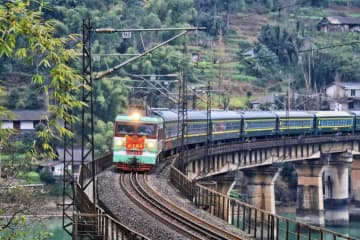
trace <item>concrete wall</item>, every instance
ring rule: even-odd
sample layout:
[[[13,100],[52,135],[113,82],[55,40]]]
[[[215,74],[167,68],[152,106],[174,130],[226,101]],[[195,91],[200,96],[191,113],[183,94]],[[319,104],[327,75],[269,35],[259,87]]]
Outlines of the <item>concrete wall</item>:
[[[333,85],[331,86],[326,89],[326,93],[329,97],[336,98],[340,98],[345,96],[345,94],[346,94],[344,89],[336,85]]]
[[[33,121],[21,121],[20,124],[20,129],[23,130],[33,130],[34,128],[33,123],[34,125]]]
[[[53,175],[56,176],[62,176],[63,174],[63,163],[59,163],[59,164],[54,166],[54,168]]]
[[[32,121],[20,121],[20,129],[23,130],[34,130],[34,122]],[[1,125],[1,129],[3,129],[8,128],[13,129],[13,121],[3,121]]]
[[[360,97],[360,90],[358,89],[352,89],[355,90],[355,95],[352,96],[351,93],[351,89],[344,89],[343,87],[335,85],[332,85],[326,89],[326,94],[330,97],[335,98],[352,97]]]
[[[11,121],[12,122],[8,121],[3,121],[1,124],[1,129],[6,129],[11,128],[12,130],[13,126],[13,122]]]

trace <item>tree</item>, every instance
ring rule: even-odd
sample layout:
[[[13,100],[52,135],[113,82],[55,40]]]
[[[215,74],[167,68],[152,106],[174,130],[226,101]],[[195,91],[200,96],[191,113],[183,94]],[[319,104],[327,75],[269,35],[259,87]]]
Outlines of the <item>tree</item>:
[[[79,91],[82,87],[77,80],[81,78],[69,64],[75,59],[75,50],[64,47],[70,44],[72,41],[77,39],[73,36],[58,38],[54,37],[55,29],[51,20],[45,21],[42,17],[42,10],[44,5],[30,4],[30,1],[18,1],[14,2],[8,2],[0,6],[0,31],[2,34],[0,37],[0,58],[11,59],[33,63],[37,62],[36,68],[38,71],[34,73],[32,80],[43,91],[48,92],[48,89],[52,89],[51,96],[59,105],[50,105],[48,110],[55,113],[55,118],[49,120],[43,131],[39,132],[39,136],[43,141],[43,148],[51,150],[50,142],[52,138],[58,138],[66,135],[71,137],[72,133],[59,124],[60,119],[70,122],[74,122],[77,119],[67,110],[82,106],[81,102],[77,100],[74,93]]]
[[[33,69],[37,69],[32,78],[33,82],[39,86],[39,90],[46,91],[52,89],[50,97],[54,98],[59,105],[50,105],[48,110],[54,113],[54,119],[49,119],[43,130],[38,133],[38,137],[42,142],[42,149],[46,150],[46,156],[55,156],[51,144],[52,139],[66,136],[71,137],[74,135],[59,124],[61,119],[71,123],[75,122],[76,118],[68,111],[84,105],[77,100],[74,93],[78,92],[82,87],[77,80],[82,79],[70,65],[75,60],[75,49],[66,49],[66,46],[72,46],[71,41],[76,40],[74,36],[63,37],[61,38],[54,37],[55,29],[51,20],[44,21],[42,11],[44,7],[42,0],[39,4],[28,1],[9,1],[0,5],[0,60],[15,59],[20,62],[29,63],[37,63]],[[28,206],[36,207],[30,202],[25,202],[35,199],[33,195],[24,195],[17,192],[11,195],[7,191],[6,194],[1,193],[0,215],[10,216],[9,219],[1,220],[0,225],[1,239],[4,234],[10,232],[4,239],[15,239],[28,233],[26,230],[23,231],[17,228],[25,223],[25,218],[20,215],[28,212]],[[0,129],[0,145],[7,144],[7,138],[11,132],[5,129]],[[4,107],[0,105],[0,116],[9,115],[8,110]],[[34,149],[33,156],[35,159],[44,155],[38,152]],[[36,238],[39,239],[43,238],[43,235]],[[5,206],[5,202],[9,203]]]
[[[43,100],[39,99],[39,94],[33,91],[31,91],[27,97],[26,105],[26,109],[39,109],[43,106],[42,101]]]
[[[0,240],[32,239],[31,240],[47,239],[51,234],[41,227],[39,230],[40,225],[38,221],[27,221],[24,214],[37,215],[44,206],[44,201],[41,201],[40,197],[40,192],[20,187],[16,187],[8,188],[2,184],[0,184],[0,196],[1,200],[0,207],[0,215],[3,216],[0,220]]]
[[[17,89],[12,89],[10,93],[8,99],[7,107],[11,109],[16,109],[17,104],[20,96],[19,97],[19,93]]]

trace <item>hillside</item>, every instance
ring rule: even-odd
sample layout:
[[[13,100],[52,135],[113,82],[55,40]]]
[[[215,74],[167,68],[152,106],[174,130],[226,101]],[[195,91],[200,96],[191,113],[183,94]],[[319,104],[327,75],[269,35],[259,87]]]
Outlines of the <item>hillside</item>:
[[[200,71],[201,75],[198,79],[213,79],[213,86],[218,88],[221,81],[224,85],[220,89],[231,89],[230,93],[235,101],[232,101],[232,106],[236,108],[244,106],[247,91],[251,91],[253,96],[252,98],[264,95],[275,88],[285,92],[284,85],[278,81],[271,81],[271,84],[258,84],[259,80],[256,77],[239,72],[239,68],[244,67],[239,59],[239,53],[246,53],[253,48],[256,44],[261,33],[261,28],[266,25],[280,26],[285,29],[294,29],[297,24],[301,24],[306,34],[301,39],[305,42],[310,41],[316,44],[328,45],[347,40],[349,41],[359,39],[354,35],[350,36],[349,39],[345,39],[348,34],[336,33],[323,34],[316,29],[317,24],[324,16],[336,16],[359,17],[360,8],[351,5],[347,6],[340,6],[335,3],[325,8],[301,7],[287,11],[287,12],[263,14],[235,13],[231,16],[227,33],[222,37],[222,41],[214,40],[214,50],[203,53],[209,60],[214,56],[225,64],[213,64],[204,70]],[[354,52],[357,56],[360,52]],[[234,99],[241,99],[239,102]],[[360,80],[355,78],[353,81]]]
[[[226,1],[195,0],[183,1],[178,0],[120,1],[95,1],[89,0],[81,2],[60,0],[47,0],[48,6],[45,11],[44,18],[52,20],[58,36],[64,36],[68,34],[80,34],[82,19],[90,17],[94,25],[98,27],[129,28],[148,28],[190,26],[207,26],[206,32],[188,34],[186,59],[192,59],[197,56],[195,61],[191,60],[184,66],[190,87],[202,87],[210,81],[214,89],[220,90],[231,99],[230,105],[234,108],[244,108],[249,100],[266,94],[271,91],[286,92],[290,81],[292,90],[308,94],[319,91],[336,78],[343,81],[358,81],[360,77],[356,70],[360,65],[353,60],[358,56],[360,51],[357,45],[341,48],[331,48],[327,50],[312,52],[310,58],[306,50],[347,42],[357,41],[360,34],[346,33],[322,33],[317,30],[316,25],[324,16],[337,16],[360,17],[360,4],[356,1],[327,0],[311,1],[260,0]],[[114,88],[123,93],[122,99],[108,99],[104,96],[119,96],[101,82],[97,83],[95,94],[99,109],[106,102],[120,101],[124,103],[135,96],[140,96],[156,106],[160,103],[164,103],[164,98],[150,89],[146,83],[132,82],[129,75],[162,75],[179,73],[181,66],[182,44],[179,40],[128,66],[109,77],[110,81],[120,83]],[[171,33],[144,33],[141,37],[135,33],[131,39],[124,39],[119,35],[94,36],[93,53],[112,54],[136,54],[168,38]],[[19,86],[25,75],[31,76],[36,68],[33,63],[28,65],[14,61],[7,61],[3,58],[0,65],[0,77],[8,87]],[[101,57],[99,61],[94,61],[94,71],[101,71],[124,61],[127,57]],[[168,91],[176,92],[177,84],[168,84]],[[110,119],[114,115],[108,113],[109,108],[100,110]],[[311,74],[311,79],[306,79],[304,72]],[[82,65],[78,61],[75,65],[80,70]],[[118,81],[125,78],[127,81]],[[307,59],[311,59],[310,65]]]

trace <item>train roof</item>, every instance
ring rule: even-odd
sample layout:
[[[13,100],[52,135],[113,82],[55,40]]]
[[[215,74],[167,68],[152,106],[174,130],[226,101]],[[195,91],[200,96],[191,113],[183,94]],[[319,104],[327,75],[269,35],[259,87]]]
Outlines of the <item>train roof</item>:
[[[310,111],[313,113],[318,117],[347,117],[352,116],[351,114],[345,111]]]
[[[352,111],[349,113],[351,113],[356,116],[360,116],[360,111]]]
[[[295,118],[300,117],[298,118],[305,117],[309,117],[313,118],[314,116],[314,114],[310,112],[304,111],[273,111],[278,117],[282,118],[291,117]]]
[[[226,119],[238,119],[242,118],[240,113],[235,111],[217,110],[212,110],[211,113],[211,119],[213,120]],[[178,119],[178,114],[177,109],[170,110],[168,109],[157,109],[152,111],[154,114],[162,117],[166,121],[177,121]],[[204,120],[207,118],[207,114],[206,110],[188,110],[187,114],[188,120]]]
[[[167,109],[155,109],[157,110],[153,110],[153,112],[154,114],[159,116],[163,118],[166,121],[177,121],[178,119],[178,115],[177,111],[175,111]]]
[[[177,121],[178,119],[178,111],[177,109],[169,110],[170,109],[166,110],[161,109],[159,110],[153,110],[153,112],[157,115],[161,116],[165,121]],[[190,120],[202,120],[206,119],[206,111],[198,110],[188,110],[187,113],[187,119]]]
[[[212,111],[211,112],[211,116],[212,120],[227,119],[241,119],[241,117],[242,117],[240,113],[235,111],[218,110],[214,110]]]
[[[273,113],[269,111],[242,111],[244,112],[240,112],[243,117],[246,118],[276,118],[276,115]]]
[[[137,122],[154,123],[158,123],[162,122],[162,119],[158,117],[154,116],[153,117],[149,116],[139,116],[141,117],[137,120],[133,120],[135,119],[130,115],[124,115],[120,114],[116,116],[115,121],[133,122]]]

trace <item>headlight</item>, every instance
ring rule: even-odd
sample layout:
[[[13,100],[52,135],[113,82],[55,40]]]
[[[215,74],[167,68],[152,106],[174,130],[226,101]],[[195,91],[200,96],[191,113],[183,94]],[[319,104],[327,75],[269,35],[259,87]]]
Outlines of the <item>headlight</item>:
[[[148,148],[150,149],[154,148],[155,145],[154,142],[148,142],[147,145]]]
[[[124,145],[124,141],[120,139],[116,140],[115,143],[116,147],[122,147]]]

